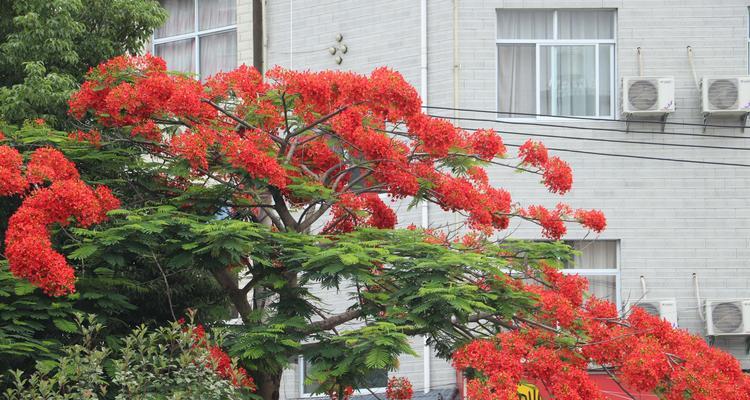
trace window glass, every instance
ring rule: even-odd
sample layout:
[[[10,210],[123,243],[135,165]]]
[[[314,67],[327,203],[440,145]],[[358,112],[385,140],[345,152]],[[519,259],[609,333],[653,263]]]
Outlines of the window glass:
[[[596,116],[596,46],[542,46],[540,56],[541,60],[540,68],[545,79],[546,88],[542,89],[542,98],[541,111],[544,114],[565,115]]]
[[[195,72],[194,39],[190,39],[168,42],[155,45],[155,55],[164,59],[169,69],[184,72]]]
[[[617,305],[617,298],[616,277],[611,275],[607,275],[605,276],[586,276],[589,283],[589,287],[587,293],[596,297],[607,300]]]
[[[236,22],[236,0],[199,0],[198,6],[199,16],[199,30],[206,30],[225,26],[234,25]]]
[[[195,30],[195,9],[194,0],[160,0],[162,7],[168,12],[168,18],[164,25],[156,30],[155,35],[156,39],[190,33]]]
[[[517,10],[499,9],[497,15],[498,39],[553,39],[553,10]]]
[[[236,68],[237,58],[237,39],[235,30],[208,35],[200,37],[200,71],[202,80],[222,71],[230,71]]]
[[[611,10],[531,10],[499,9],[497,13],[498,95],[498,116],[527,118],[540,115],[569,116],[595,116],[611,117],[614,102],[615,28],[615,12]]]
[[[614,39],[614,11],[608,10],[559,10],[557,14],[558,39]]]
[[[154,35],[154,54],[165,59],[168,69],[182,72],[198,74],[200,78],[204,79],[221,71],[229,71],[237,67],[236,0],[160,0],[161,5],[168,11],[169,16],[166,22]]]
[[[579,253],[574,258],[572,263],[564,267],[567,269],[617,269],[617,241],[613,240],[581,240],[579,241],[567,241],[566,243]]]
[[[514,113],[536,113],[536,78],[535,74],[536,56],[536,50],[534,44],[500,44],[498,48],[498,60],[499,66],[498,70],[499,100],[499,110]],[[521,117],[528,117],[528,115],[505,114],[500,116]]]

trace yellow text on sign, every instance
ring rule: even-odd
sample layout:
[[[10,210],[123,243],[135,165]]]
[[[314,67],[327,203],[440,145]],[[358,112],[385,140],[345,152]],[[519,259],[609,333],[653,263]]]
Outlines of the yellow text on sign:
[[[539,390],[536,386],[529,384],[522,384],[518,386],[517,394],[518,392],[518,400],[542,400]]]

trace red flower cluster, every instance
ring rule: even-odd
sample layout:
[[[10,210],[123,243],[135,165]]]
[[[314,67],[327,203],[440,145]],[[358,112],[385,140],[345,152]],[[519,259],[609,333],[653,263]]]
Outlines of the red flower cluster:
[[[592,230],[598,233],[602,232],[606,226],[606,219],[603,213],[598,210],[583,210],[581,209],[573,211],[568,205],[562,204],[558,204],[555,209],[551,210],[539,205],[535,205],[529,206],[527,210],[522,209],[518,211],[519,215],[536,221],[542,228],[542,234],[546,237],[555,240],[561,239],[567,232],[565,221],[573,218],[583,226]]]
[[[383,193],[394,199],[413,196],[435,203],[446,210],[466,215],[471,228],[486,233],[507,228],[514,209],[508,191],[490,186],[481,162],[507,155],[501,136],[491,129],[479,129],[471,133],[456,127],[446,120],[429,116],[421,111],[421,102],[416,90],[399,74],[386,68],[376,69],[368,76],[342,71],[299,72],[274,68],[264,76],[252,68],[244,66],[230,72],[217,74],[205,83],[166,71],[163,60],[146,54],[138,57],[117,57],[90,71],[81,89],[70,101],[71,114],[79,118],[90,117],[104,127],[119,127],[141,146],[143,139],[154,143],[147,150],[159,158],[187,160],[195,177],[221,176],[240,183],[243,193],[254,196],[269,189],[280,192],[290,205],[304,208],[319,200],[308,188],[315,187],[341,204],[330,204],[332,216],[327,232],[345,232],[360,226],[393,227],[395,215],[382,201],[362,194]],[[569,165],[556,157],[550,157],[542,143],[528,141],[519,149],[522,165],[536,169],[551,192],[563,194],[570,190],[573,179]],[[536,210],[525,218],[544,218],[545,235],[557,238],[566,231],[555,214]],[[93,133],[76,135],[99,144],[100,137]],[[584,220],[593,230],[602,225],[588,217]]]
[[[377,194],[372,193],[368,193],[357,196],[347,193],[342,196],[342,199],[333,206],[331,212],[331,219],[322,232],[331,233],[336,232],[340,233],[351,232],[358,226],[368,226],[383,229],[392,229],[396,223],[396,215],[394,211],[384,203]]]
[[[388,381],[386,392],[386,399],[391,400],[411,400],[413,396],[413,388],[411,383],[408,378],[402,377],[391,377]]]
[[[459,369],[472,369],[478,373],[467,385],[468,396],[472,399],[516,399],[515,389],[518,384],[525,381],[542,382],[556,399],[571,400],[606,398],[589,379],[587,369],[592,362],[610,370],[619,381],[638,391],[659,393],[665,400],[682,400],[688,397],[695,400],[726,398],[750,400],[750,376],[743,374],[738,361],[730,355],[708,345],[704,340],[685,331],[672,328],[669,323],[636,307],[627,317],[619,317],[615,304],[593,297],[584,303],[582,294],[587,285],[586,279],[572,275],[564,275],[550,267],[543,266],[542,271],[547,285],[525,285],[518,280],[514,286],[535,293],[539,300],[539,311],[532,316],[522,316],[521,321],[533,318],[533,322],[519,322],[515,329],[498,334],[495,338],[473,341],[455,352],[452,363]]]
[[[236,387],[245,388],[254,392],[256,386],[253,379],[249,376],[244,368],[240,367],[234,368],[230,357],[222,348],[216,345],[210,344],[206,337],[205,328],[199,324],[193,330],[193,334],[195,342],[194,346],[198,347],[202,347],[208,350],[211,362],[208,366],[214,369],[221,378],[231,381]],[[185,323],[184,318],[177,321],[181,324]]]
[[[543,176],[543,182],[552,193],[566,194],[571,188],[573,180],[571,167],[564,161],[558,157],[549,157],[546,147],[541,143],[528,140],[519,148],[518,156],[522,159],[522,164],[534,167],[539,169]]]
[[[119,207],[119,202],[106,187],[102,186],[94,190],[79,179],[79,174],[74,164],[65,158],[63,154],[53,148],[40,148],[33,152],[26,167],[25,176],[22,175],[22,156],[13,148],[0,145],[0,195],[26,195],[23,203],[10,219],[5,239],[6,251],[10,270],[15,276],[29,280],[33,284],[41,288],[49,295],[58,296],[74,291],[74,270],[67,263],[65,257],[53,250],[48,230],[50,225],[56,224],[65,226],[74,221],[79,225],[86,227],[106,220],[106,212]],[[34,190],[27,194],[27,189],[33,185]],[[39,187],[47,183],[51,183],[45,187]]]

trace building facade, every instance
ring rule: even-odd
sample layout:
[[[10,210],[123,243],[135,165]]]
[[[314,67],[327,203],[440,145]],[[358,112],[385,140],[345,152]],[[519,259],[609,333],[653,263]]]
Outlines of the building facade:
[[[750,368],[748,335],[714,335],[742,324],[741,301],[750,298],[750,134],[738,126],[744,123],[743,114],[703,117],[701,78],[747,76],[750,39],[748,0],[527,0],[379,1],[291,0],[264,2],[263,65],[309,70],[342,69],[365,73],[383,64],[402,73],[421,93],[432,114],[447,117],[463,128],[496,128],[509,145],[519,145],[529,138],[541,140],[574,168],[574,187],[564,200],[577,207],[602,209],[608,217],[608,229],[597,237],[573,227],[566,237],[582,254],[567,272],[585,274],[591,281],[590,291],[626,307],[633,302],[651,303],[678,326],[701,336],[735,355],[745,368]],[[165,0],[161,2],[171,13],[170,22],[155,35],[152,52],[166,58],[170,68],[194,72],[202,77],[243,64],[253,65],[252,0]],[[409,377],[418,391],[453,389],[458,375],[445,361],[435,358],[419,337],[413,340],[418,357],[405,356],[396,375]],[[662,124],[659,114],[624,123],[623,102],[661,102],[652,92],[633,92],[622,84],[624,76],[674,79],[673,111]],[[489,168],[491,184],[508,189],[521,203],[555,204],[561,199],[546,192],[533,176]],[[398,209],[400,225],[421,224],[438,227],[456,219],[436,208],[407,210]],[[303,360],[284,375],[282,398],[306,397],[311,388],[304,384]],[[521,223],[510,227],[515,238],[541,239],[538,227]],[[327,293],[332,307],[347,294]],[[373,386],[382,385],[383,376],[373,378]]]

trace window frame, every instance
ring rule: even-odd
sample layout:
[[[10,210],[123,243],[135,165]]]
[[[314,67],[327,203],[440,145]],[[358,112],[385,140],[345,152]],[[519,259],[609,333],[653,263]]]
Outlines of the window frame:
[[[616,9],[602,8],[568,8],[559,9],[504,8],[497,8],[495,12],[495,104],[496,114],[505,114],[499,108],[499,74],[500,70],[499,59],[499,47],[503,44],[526,44],[535,46],[535,84],[536,88],[535,99],[535,116],[523,116],[519,117],[507,116],[503,117],[497,116],[496,121],[508,121],[565,120],[569,117],[584,117],[605,120],[615,120],[618,105],[617,64],[617,43],[618,21]],[[595,90],[595,116],[575,115],[541,115],[541,90],[540,81],[541,73],[540,64],[541,46],[574,46],[589,45],[594,46],[595,52],[596,85]],[[497,13],[503,10],[544,10],[553,12],[553,39],[498,39],[499,30]],[[613,39],[558,39],[558,14],[560,10],[567,11],[580,10],[611,11],[613,20]],[[603,43],[612,45],[612,51],[610,55],[610,115],[601,117],[599,100],[600,86],[599,66],[600,60],[600,47]],[[750,46],[750,36],[748,42]]]
[[[327,397],[323,394],[305,393],[305,363],[304,356],[300,355],[298,357],[298,369],[297,374],[298,372],[299,385],[298,389],[300,398],[312,398]],[[355,389],[352,395],[367,395],[373,393],[385,393],[387,389],[387,386],[381,387],[369,388],[369,390]],[[390,375],[386,369],[387,374],[390,379]]]
[[[621,294],[622,289],[621,282],[621,244],[620,240],[610,239],[599,239],[602,241],[609,242],[613,242],[615,246],[615,263],[614,268],[583,269],[567,268],[561,269],[560,272],[567,275],[573,275],[577,274],[584,277],[595,276],[611,276],[615,277],[615,299],[617,308],[619,312],[622,312],[623,306]],[[572,247],[572,242],[592,242],[598,239],[586,240],[582,239],[578,240],[573,239],[563,241]]]
[[[202,79],[201,74],[200,51],[200,37],[213,34],[224,33],[234,31],[237,36],[237,24],[236,9],[237,5],[235,2],[235,19],[234,24],[202,30],[200,30],[200,23],[199,4],[201,0],[193,0],[194,12],[193,31],[188,33],[165,37],[160,38],[156,38],[156,31],[152,35],[151,53],[156,55],[156,46],[167,43],[177,42],[183,40],[193,39],[194,53],[193,51],[195,71],[189,72],[196,75],[198,79]]]

